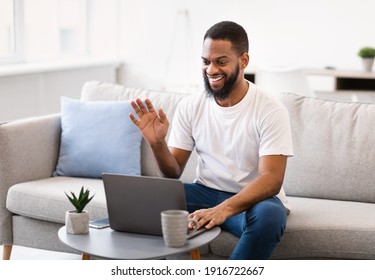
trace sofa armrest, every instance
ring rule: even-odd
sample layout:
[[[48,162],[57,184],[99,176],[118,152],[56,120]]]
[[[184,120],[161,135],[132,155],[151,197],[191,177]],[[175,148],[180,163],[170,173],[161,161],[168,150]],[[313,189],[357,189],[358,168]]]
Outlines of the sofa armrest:
[[[50,115],[9,122],[0,124],[0,244],[5,244],[12,243],[12,233],[11,214],[6,208],[6,198],[8,190],[12,185],[19,183],[51,177],[57,163],[59,153],[61,129],[60,115]]]

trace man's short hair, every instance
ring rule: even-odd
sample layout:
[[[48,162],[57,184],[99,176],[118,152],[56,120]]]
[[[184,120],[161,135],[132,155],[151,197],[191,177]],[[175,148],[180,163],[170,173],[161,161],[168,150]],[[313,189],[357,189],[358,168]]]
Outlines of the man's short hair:
[[[226,40],[231,42],[234,48],[240,56],[243,52],[248,52],[249,48],[248,37],[246,32],[244,28],[238,24],[234,22],[228,21],[223,21],[214,25],[208,29],[204,37],[204,41],[206,38],[210,38],[214,40]]]

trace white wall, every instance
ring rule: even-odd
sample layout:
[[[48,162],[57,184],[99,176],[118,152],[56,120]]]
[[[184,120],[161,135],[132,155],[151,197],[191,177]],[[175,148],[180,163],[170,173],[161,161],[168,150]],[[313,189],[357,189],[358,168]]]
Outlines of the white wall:
[[[116,65],[112,63],[101,65],[94,65],[55,70],[34,72],[21,74],[22,73],[5,76],[0,76],[0,123],[5,121],[60,112],[60,96],[64,96],[79,99],[82,87],[85,82],[89,80],[99,80],[109,82],[116,82]]]
[[[305,67],[321,67],[332,66],[338,69],[357,70],[361,69],[361,63],[356,54],[359,48],[366,45],[375,46],[375,1],[371,0],[282,0],[177,0],[123,0],[121,4],[121,56],[125,63],[124,82],[129,85],[152,88],[154,89],[201,83],[200,56],[202,38],[206,30],[215,23],[222,20],[233,20],[244,26],[249,34],[251,63],[249,67],[260,66],[286,66],[295,65]],[[190,22],[190,35],[183,21],[183,15],[178,16],[178,10],[188,9]],[[165,68],[169,57],[173,57],[168,69]],[[176,34],[175,46],[173,45],[172,34]]]
[[[361,68],[361,63],[356,54],[359,48],[365,45],[375,46],[375,0],[207,0],[119,0],[118,41],[120,48],[115,48],[116,42],[108,41],[108,50],[112,50],[114,57],[119,53],[124,65],[117,79],[113,65],[103,69],[68,69],[64,71],[40,72],[32,74],[6,76],[0,75],[0,121],[55,112],[59,112],[59,95],[65,95],[78,98],[82,84],[88,79],[99,79],[109,81],[115,81],[131,86],[153,89],[166,89],[183,91],[201,88],[201,47],[203,35],[207,29],[215,23],[222,20],[233,20],[243,25],[248,32],[250,43],[250,53],[251,59],[249,68],[257,66],[286,66],[295,65],[305,67],[318,67],[333,66],[339,69],[357,70]],[[188,18],[180,11],[188,11]],[[102,35],[101,40],[107,40]]]

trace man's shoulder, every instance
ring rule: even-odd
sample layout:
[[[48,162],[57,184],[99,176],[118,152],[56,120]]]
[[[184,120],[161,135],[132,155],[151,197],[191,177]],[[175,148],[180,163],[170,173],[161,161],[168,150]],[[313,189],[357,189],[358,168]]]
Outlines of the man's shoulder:
[[[203,92],[198,93],[192,94],[183,99],[180,103],[180,106],[189,107],[190,107],[190,109],[194,108],[197,106],[204,104],[208,99],[207,95]]]
[[[257,102],[261,104],[266,107],[283,108],[285,107],[278,96],[267,91],[260,87],[258,87],[255,85],[253,85],[253,93],[256,97]]]

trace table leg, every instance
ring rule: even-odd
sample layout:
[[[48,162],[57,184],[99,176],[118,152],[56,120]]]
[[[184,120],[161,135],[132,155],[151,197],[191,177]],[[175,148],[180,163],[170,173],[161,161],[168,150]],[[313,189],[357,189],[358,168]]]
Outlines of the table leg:
[[[81,255],[81,260],[90,260],[91,259],[90,255],[83,253]]]
[[[200,260],[200,253],[198,248],[196,249],[194,249],[190,252],[192,260]]]
[[[11,253],[12,249],[12,244],[4,244],[3,247],[3,252],[2,259],[5,260],[10,260]]]

